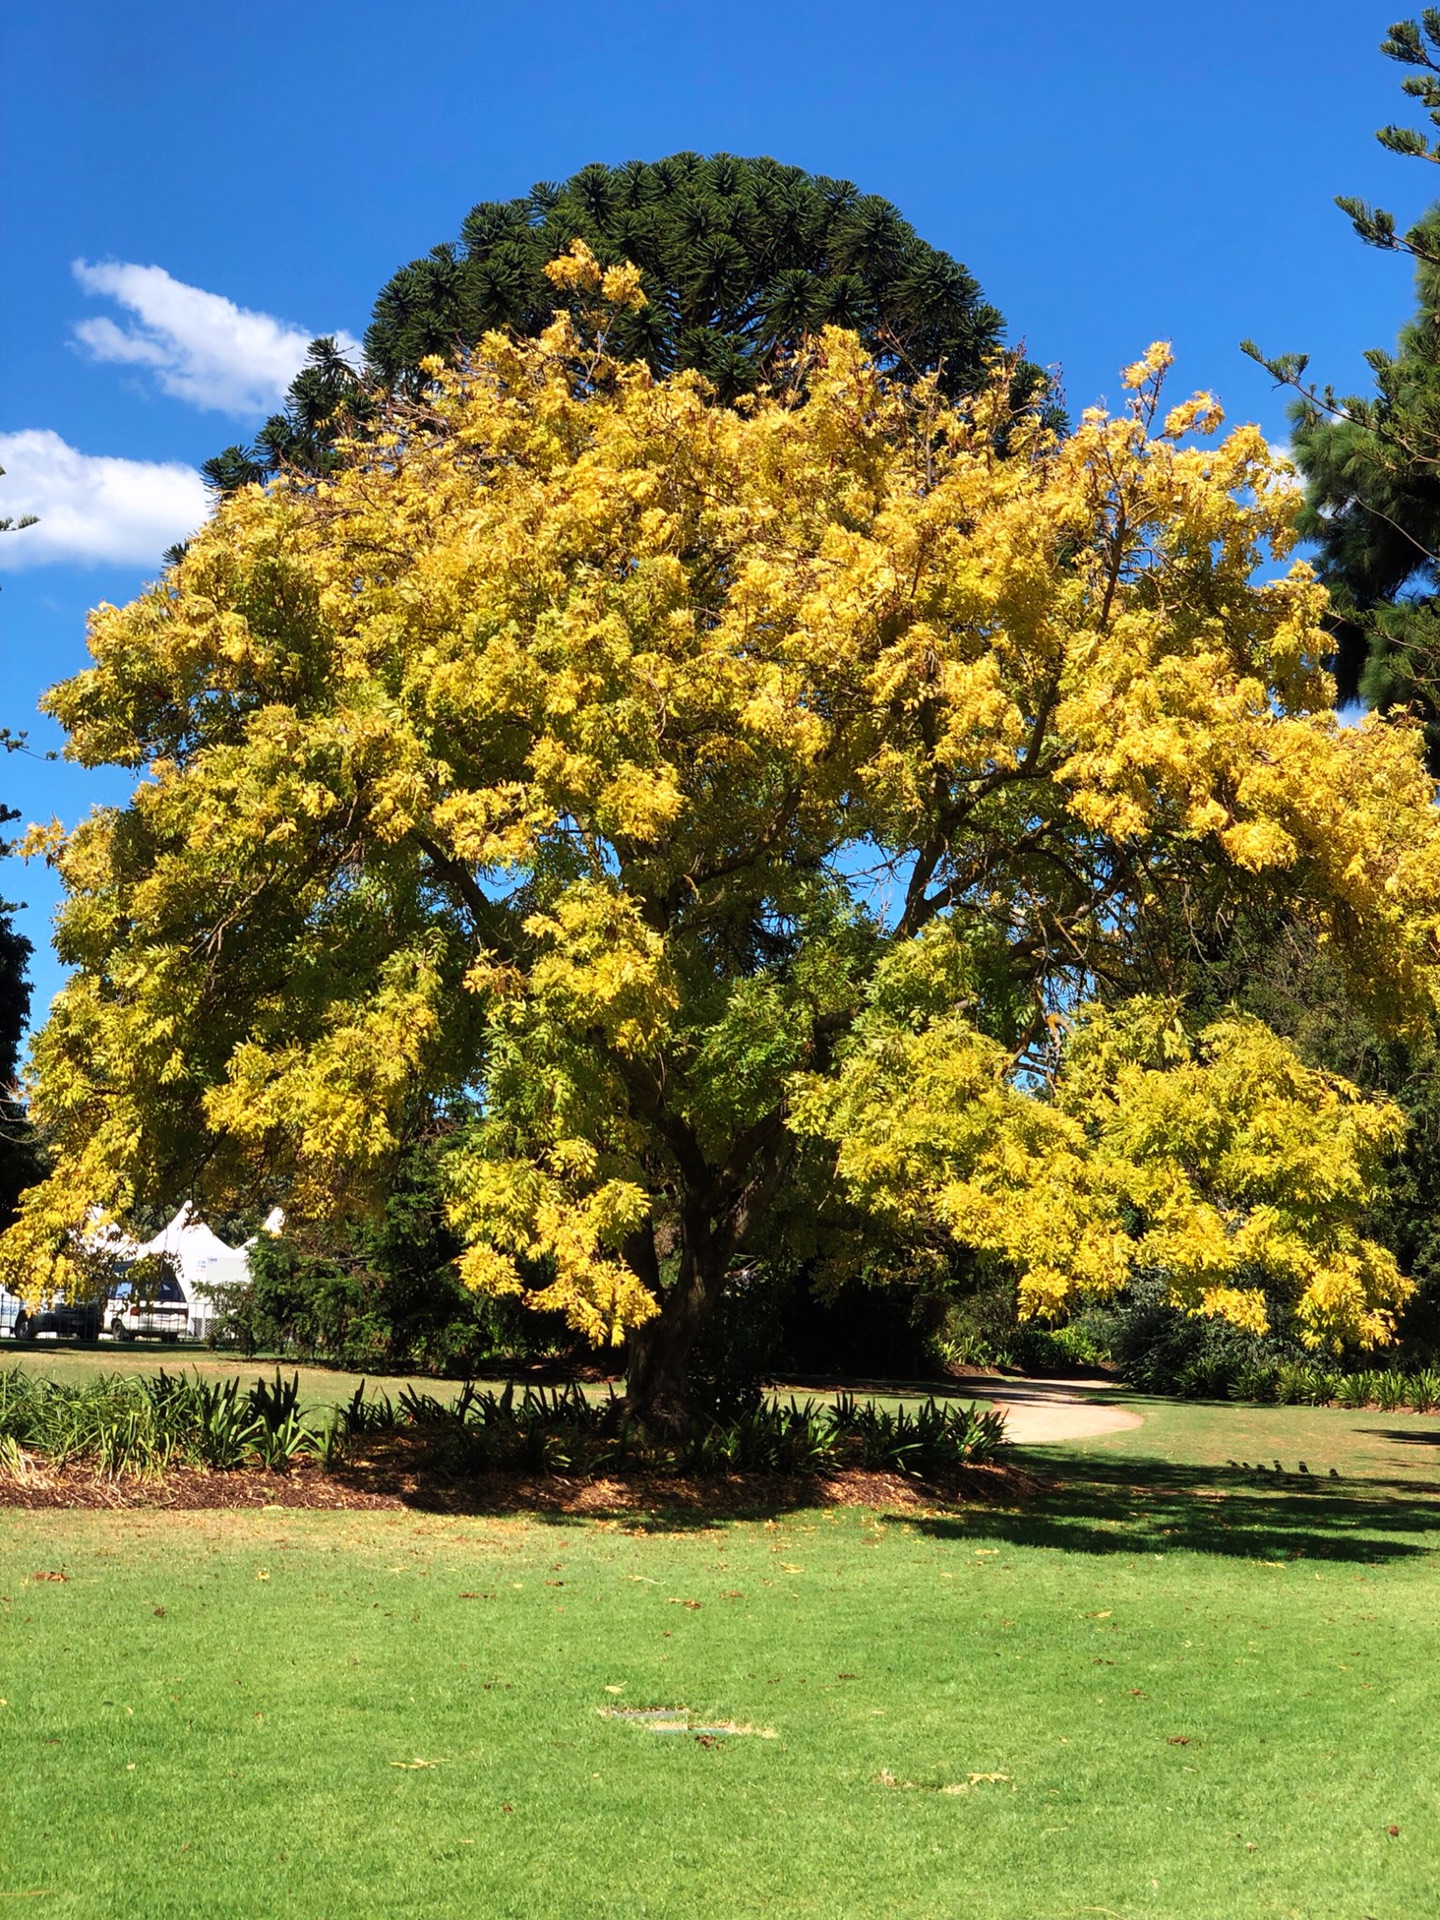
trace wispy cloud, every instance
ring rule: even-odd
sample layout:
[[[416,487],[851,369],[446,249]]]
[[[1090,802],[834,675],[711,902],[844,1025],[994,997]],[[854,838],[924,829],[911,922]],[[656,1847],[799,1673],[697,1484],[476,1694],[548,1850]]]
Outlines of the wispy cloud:
[[[88,263],[79,259],[72,264],[75,277],[87,293],[111,300],[136,318],[124,326],[108,316],[83,320],[74,327],[76,337],[98,361],[148,368],[164,392],[203,409],[249,417],[276,407],[304,360],[311,333],[265,313],[242,308],[225,297],[182,283],[158,266],[121,262]],[[342,332],[337,337],[348,350],[359,344]]]
[[[0,513],[39,515],[39,525],[0,535],[0,570],[12,571],[51,564],[135,564],[158,570],[164,548],[192,534],[210,512],[210,496],[199,472],[181,463],[145,461],[81,453],[51,429],[30,429],[0,434],[0,467],[5,468]]]

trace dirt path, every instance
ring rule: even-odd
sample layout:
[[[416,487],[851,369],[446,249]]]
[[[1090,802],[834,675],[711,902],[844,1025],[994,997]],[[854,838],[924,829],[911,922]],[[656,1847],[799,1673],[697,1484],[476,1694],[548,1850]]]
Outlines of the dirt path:
[[[909,1407],[932,1397],[945,1402],[981,1400],[1003,1408],[1007,1416],[1007,1439],[1018,1445],[1044,1445],[1137,1428],[1144,1424],[1143,1416],[1125,1408],[1104,1404],[1103,1397],[1119,1391],[1114,1381],[1096,1377],[1060,1379],[1018,1378],[1002,1374],[960,1374],[941,1386],[921,1381],[843,1378],[774,1382],[776,1398],[825,1398],[843,1392],[891,1406],[898,1402]]]
[[[1004,1408],[1007,1416],[1007,1438],[1014,1443],[1042,1445],[1136,1428],[1143,1424],[1143,1416],[1130,1410],[1097,1402],[1091,1395],[1115,1391],[1109,1382],[1098,1380],[1017,1380],[1000,1376],[980,1376],[964,1381],[964,1390]]]

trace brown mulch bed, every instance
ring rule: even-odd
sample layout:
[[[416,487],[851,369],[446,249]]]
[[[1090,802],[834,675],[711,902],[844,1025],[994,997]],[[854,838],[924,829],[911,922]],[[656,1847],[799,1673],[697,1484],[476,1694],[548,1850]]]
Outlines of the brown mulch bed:
[[[728,1475],[703,1477],[637,1472],[624,1478],[587,1479],[505,1474],[459,1477],[436,1470],[409,1435],[374,1436],[363,1454],[330,1473],[306,1462],[285,1473],[256,1469],[221,1472],[179,1467],[155,1475],[110,1477],[79,1466],[48,1470],[36,1461],[21,1475],[0,1481],[0,1505],[30,1509],[165,1509],[181,1511],[276,1508],[364,1512],[414,1510],[452,1514],[525,1513],[586,1516],[654,1512],[741,1518],[821,1506],[932,1509],[974,1501],[1011,1503],[1039,1492],[1047,1483],[1013,1464],[968,1468],[959,1484],[941,1489],[894,1474],[852,1470],[817,1476]]]

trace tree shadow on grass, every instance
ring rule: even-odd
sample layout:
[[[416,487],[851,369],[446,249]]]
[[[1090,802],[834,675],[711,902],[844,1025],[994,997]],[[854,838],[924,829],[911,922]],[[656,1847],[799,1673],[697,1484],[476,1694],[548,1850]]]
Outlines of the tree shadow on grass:
[[[1440,1487],[1408,1480],[1345,1480],[1276,1474],[1268,1484],[1258,1484],[1253,1472],[1141,1459],[1109,1461],[1056,1462],[1060,1476],[1024,1504],[997,1509],[971,1508],[953,1515],[893,1515],[940,1538],[1000,1538],[1016,1545],[1098,1554],[1193,1552],[1270,1561],[1300,1559],[1377,1563],[1420,1556],[1440,1548]]]
[[[1406,1427],[1390,1429],[1359,1429],[1368,1437],[1405,1444],[1440,1448],[1440,1428],[1420,1428]]]

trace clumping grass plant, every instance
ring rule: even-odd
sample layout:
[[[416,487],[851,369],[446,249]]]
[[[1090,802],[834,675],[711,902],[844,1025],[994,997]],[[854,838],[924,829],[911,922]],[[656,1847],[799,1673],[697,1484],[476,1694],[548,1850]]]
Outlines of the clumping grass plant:
[[[1238,1371],[1229,1385],[1229,1392],[1215,1395],[1254,1403],[1302,1406],[1335,1406],[1352,1411],[1371,1407],[1384,1412],[1409,1411],[1424,1413],[1440,1408],[1440,1369],[1422,1369],[1411,1372],[1398,1368],[1373,1368],[1344,1372],[1318,1364],[1288,1362],[1248,1363]]]
[[[62,1381],[17,1366],[0,1373],[0,1447],[12,1474],[32,1455],[54,1466],[85,1465],[108,1475],[151,1474],[182,1466],[229,1470],[255,1465],[283,1469],[296,1460],[324,1454],[328,1444],[325,1426],[305,1420],[300,1413],[298,1380],[258,1380],[243,1394],[238,1379],[210,1380],[165,1371],[136,1375],[105,1374],[88,1381]]]
[[[935,1403],[890,1411],[846,1397],[834,1404],[764,1401],[731,1419],[703,1422],[681,1437],[660,1436],[633,1419],[618,1395],[591,1400],[579,1387],[482,1390],[468,1381],[452,1400],[407,1385],[398,1396],[368,1394],[363,1382],[333,1420],[318,1419],[302,1406],[298,1376],[259,1378],[243,1393],[238,1379],[212,1380],[165,1372],[63,1381],[17,1367],[0,1374],[0,1470],[22,1477],[29,1462],[88,1467],[107,1475],[158,1473],[172,1467],[285,1469],[304,1460],[334,1467],[348,1450],[391,1432],[415,1435],[436,1467],[458,1474],[502,1472],[590,1477],[634,1470],[795,1475],[862,1467],[936,1481],[996,1459],[1004,1444],[1004,1414],[997,1409]]]
[[[993,1463],[1004,1445],[1005,1417],[999,1409],[928,1401],[917,1410],[887,1410],[843,1395],[836,1403],[763,1401],[731,1418],[701,1422],[680,1439],[660,1436],[633,1419],[620,1396],[592,1400],[578,1388],[481,1391],[468,1382],[452,1402],[407,1387],[395,1403],[357,1391],[341,1416],[346,1433],[358,1435],[404,1425],[427,1431],[441,1453],[459,1469],[605,1475],[637,1468],[703,1474],[738,1472],[778,1475],[815,1474],[852,1467],[895,1471],[926,1480],[941,1480],[968,1466]]]

